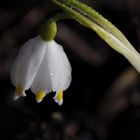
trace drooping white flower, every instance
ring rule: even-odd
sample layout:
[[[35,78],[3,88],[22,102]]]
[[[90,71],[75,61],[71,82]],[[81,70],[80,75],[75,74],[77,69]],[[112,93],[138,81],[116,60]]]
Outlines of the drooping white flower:
[[[54,98],[54,99],[60,106],[63,102],[63,91],[67,89],[69,87],[71,80],[71,67],[68,59],[62,47],[54,41],[51,41],[47,42],[42,40],[40,36],[38,36],[34,38],[25,43],[22,47],[18,55],[13,64],[11,71],[11,80],[16,89],[15,99],[16,99],[21,96],[25,96],[25,90],[28,90],[30,87],[32,91],[36,96],[36,100],[39,104],[42,100],[46,95],[52,91],[57,93],[56,94]]]

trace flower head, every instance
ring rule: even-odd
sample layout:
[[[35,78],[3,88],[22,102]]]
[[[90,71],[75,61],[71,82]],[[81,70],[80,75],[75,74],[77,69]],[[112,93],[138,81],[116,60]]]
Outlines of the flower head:
[[[38,36],[32,39],[31,39],[24,44],[21,49],[11,68],[11,80],[13,84],[16,88],[15,99],[16,99],[21,96],[25,96],[25,90],[28,90],[30,87],[32,91],[36,96],[36,100],[38,103],[41,102],[46,95],[47,94],[51,92],[56,92],[54,99],[60,106],[63,102],[63,91],[67,89],[69,87],[71,80],[71,67],[68,59],[62,47],[53,40],[48,42],[43,40],[40,36]]]

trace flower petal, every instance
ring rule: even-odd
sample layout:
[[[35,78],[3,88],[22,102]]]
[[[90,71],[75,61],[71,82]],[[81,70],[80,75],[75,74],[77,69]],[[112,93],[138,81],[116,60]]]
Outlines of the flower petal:
[[[32,92],[36,94],[37,93],[40,91],[46,91],[44,92],[48,93],[52,91],[52,87],[50,74],[48,66],[47,55],[45,55],[43,60],[41,64],[37,74],[32,84],[31,88]]]
[[[24,44],[20,50],[19,54],[15,60],[11,69],[11,74],[10,72],[11,80],[14,86],[20,85],[22,86],[24,90],[29,89],[33,81],[41,63],[45,54],[45,48],[46,50],[45,42],[39,37],[41,36],[34,37],[36,38],[31,39]]]
[[[63,103],[63,90],[56,92],[56,94],[53,99],[54,99],[57,104],[58,102],[58,105],[62,105]]]
[[[40,103],[46,95],[47,94],[43,91],[40,91],[36,93],[36,99],[37,103]]]
[[[68,59],[66,55],[63,50],[62,46],[58,45],[60,44],[55,43],[55,41],[52,41],[47,43],[48,45],[47,49],[46,47],[46,52],[48,60],[48,65],[50,73],[52,84],[53,91],[56,91],[65,90],[69,87],[71,80],[71,67]]]
[[[15,100],[22,96],[25,97],[26,95],[22,86],[23,85],[18,85],[17,84],[16,89],[14,97],[14,101]]]

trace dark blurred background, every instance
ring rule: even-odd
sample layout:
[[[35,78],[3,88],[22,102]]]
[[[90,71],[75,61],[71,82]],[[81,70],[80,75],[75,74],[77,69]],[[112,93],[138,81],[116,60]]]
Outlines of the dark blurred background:
[[[71,63],[73,70],[72,74],[73,76],[71,86],[64,93],[64,103],[62,106],[58,106],[53,100],[54,93],[49,94],[40,104],[36,103],[34,94],[30,91],[27,91],[27,96],[16,101],[13,101],[13,97],[15,89],[11,83],[9,75],[11,64],[21,46],[25,41],[38,35],[40,31],[40,27],[46,19],[50,17],[60,10],[49,0],[1,0],[0,3],[0,140],[29,140],[27,139],[34,140],[140,140],[140,76],[132,67],[125,58],[113,50],[93,32],[74,21],[66,20],[59,22],[58,29],[58,33],[56,39],[59,43],[63,45]],[[98,11],[120,29],[137,50],[140,52],[140,0],[80,0],[85,3],[86,3]]]

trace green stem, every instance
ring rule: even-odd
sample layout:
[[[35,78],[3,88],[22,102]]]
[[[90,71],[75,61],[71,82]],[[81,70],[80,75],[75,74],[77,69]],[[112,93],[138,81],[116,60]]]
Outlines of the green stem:
[[[140,56],[138,52],[135,49],[129,42],[126,38],[113,24],[103,17],[97,12],[88,6],[76,0],[51,0],[64,11],[68,14],[74,19],[83,25],[93,30],[114,49],[118,52],[125,56],[134,67],[140,72]]]
[[[71,13],[70,9],[68,9],[68,7],[71,8],[77,12],[81,15],[82,15],[87,18],[86,20],[88,19],[89,20],[103,28],[112,34],[116,37],[121,41],[127,45],[130,46],[132,46],[122,33],[123,32],[121,32],[110,22],[97,12],[95,10],[88,6],[76,0],[51,0],[57,4],[59,4],[58,6],[62,5],[61,4],[62,1],[63,3],[63,7],[61,7],[64,11],[69,13],[70,11],[70,14],[74,14],[76,13]],[[86,25],[84,26],[88,26],[90,25]],[[130,47],[131,49],[133,48],[131,47]],[[80,20],[79,22],[81,22]]]
[[[101,15],[93,9],[90,7],[76,0],[70,0],[69,3],[69,5],[73,5],[72,6],[77,8],[81,10],[82,12],[86,13],[86,16],[91,20],[99,25],[106,30],[112,34],[117,38],[131,49],[132,49],[133,52],[132,45],[130,43],[126,38],[121,31],[116,28],[111,22],[106,19]]]

